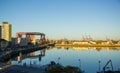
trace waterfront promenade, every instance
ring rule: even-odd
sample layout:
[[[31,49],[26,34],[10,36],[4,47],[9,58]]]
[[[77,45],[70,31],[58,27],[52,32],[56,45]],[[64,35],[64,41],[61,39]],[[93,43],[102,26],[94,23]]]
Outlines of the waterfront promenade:
[[[3,52],[2,56],[1,54],[0,57],[0,62],[7,62],[10,58],[15,57],[15,56],[20,54],[20,53],[24,54],[29,53],[34,51],[43,49],[47,47],[49,45],[44,45],[40,46],[36,46],[25,48],[18,48],[14,50],[6,51],[8,52]]]
[[[38,68],[36,67],[30,67],[17,65],[7,65],[5,66],[4,67],[4,68],[0,70],[0,73],[44,73],[44,66]]]
[[[0,57],[0,73],[43,73],[44,69],[43,70],[44,66],[38,68],[34,67],[28,67],[23,65],[23,66],[8,64],[5,63],[7,62],[13,57],[15,57],[21,53],[24,54],[39,50],[44,49],[48,47],[48,45],[43,45],[41,46],[35,46],[31,47],[31,46],[27,48],[18,48],[14,50],[6,51],[8,52],[3,52],[2,56],[1,54]]]

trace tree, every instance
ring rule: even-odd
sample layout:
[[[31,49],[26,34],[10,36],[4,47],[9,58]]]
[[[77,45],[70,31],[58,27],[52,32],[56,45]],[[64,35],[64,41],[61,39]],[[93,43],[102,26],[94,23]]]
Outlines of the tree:
[[[45,73],[83,73],[78,67],[68,66],[64,67],[62,66],[56,66],[54,67],[53,67],[46,71]]]
[[[66,66],[65,68],[64,66],[64,73],[82,73],[82,71],[77,67],[70,66]]]

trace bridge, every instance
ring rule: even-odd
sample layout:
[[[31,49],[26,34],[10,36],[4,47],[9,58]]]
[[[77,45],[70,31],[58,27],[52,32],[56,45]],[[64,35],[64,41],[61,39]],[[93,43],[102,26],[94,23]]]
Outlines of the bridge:
[[[18,38],[18,43],[20,43],[22,37],[26,38],[28,42],[28,43],[35,44],[36,44],[36,41],[35,36],[40,36],[39,39],[40,37],[40,42],[39,40],[40,44],[45,44],[46,42],[45,34],[44,33],[34,32],[17,32],[16,35],[17,40]]]

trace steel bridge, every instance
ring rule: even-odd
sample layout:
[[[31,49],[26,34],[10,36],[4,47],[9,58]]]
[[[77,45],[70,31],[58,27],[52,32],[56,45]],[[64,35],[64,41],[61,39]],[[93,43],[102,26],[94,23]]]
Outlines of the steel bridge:
[[[46,42],[45,35],[44,33],[34,32],[17,32],[16,34],[16,38],[19,39],[23,37],[24,36],[27,40],[30,44],[31,43],[35,44],[36,41],[34,40],[36,40],[35,37],[36,36],[40,36],[40,43],[43,44]]]

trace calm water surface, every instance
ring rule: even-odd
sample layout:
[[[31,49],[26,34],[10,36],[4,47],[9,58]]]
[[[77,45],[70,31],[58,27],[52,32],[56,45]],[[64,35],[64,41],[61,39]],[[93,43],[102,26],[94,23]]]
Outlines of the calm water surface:
[[[22,59],[19,63],[15,58],[12,62],[12,64],[24,65],[22,64],[25,63],[29,66],[31,65],[34,66],[41,66],[47,64],[51,63],[49,62],[51,61],[55,61],[56,63],[60,62],[59,63],[65,66],[69,65],[81,67],[81,69],[85,71],[85,73],[96,73],[99,69],[99,59],[100,61],[100,69],[101,71],[103,67],[104,67],[107,62],[107,61],[111,59],[112,61],[114,70],[116,70],[120,69],[120,48],[92,48],[78,47],[66,48],[61,47],[57,48],[49,48],[37,51],[31,53],[26,55],[22,55]],[[109,70],[111,68],[109,64],[108,67]]]

